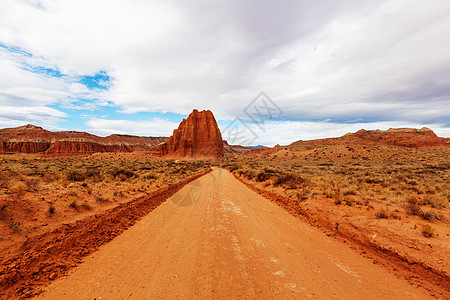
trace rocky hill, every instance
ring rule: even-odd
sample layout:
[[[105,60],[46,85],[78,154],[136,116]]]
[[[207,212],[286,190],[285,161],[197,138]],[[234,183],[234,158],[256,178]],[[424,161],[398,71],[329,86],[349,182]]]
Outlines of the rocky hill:
[[[424,127],[420,129],[408,128],[391,128],[387,130],[366,130],[362,129],[354,133],[348,133],[342,137],[303,141],[300,140],[289,145],[289,150],[312,149],[318,146],[322,146],[348,144],[348,145],[353,144],[382,145],[403,147],[408,148],[445,148],[450,147],[450,139],[438,137],[431,129]]]
[[[53,155],[82,154],[90,154],[96,152],[121,152],[144,151],[152,151],[157,145],[167,141],[167,137],[142,137],[126,135],[112,135],[105,137],[101,137],[84,132],[70,131],[51,132],[40,127],[32,125],[26,125],[15,128],[0,129],[0,153],[37,153]]]
[[[210,110],[199,111],[194,109],[187,119],[183,119],[178,128],[174,130],[172,135],[167,142],[157,147],[160,155],[165,157],[180,158],[188,157],[189,158],[216,158],[224,156],[224,146],[221,134],[213,114]]]
[[[412,148],[437,148],[450,146],[449,139],[440,138],[429,128],[424,127],[420,129],[406,128],[391,128],[385,131],[381,130],[366,130],[362,129],[353,134],[350,135],[366,141],[371,141],[382,144]]]
[[[229,145],[227,141],[223,140],[224,149],[224,153],[227,154],[242,154],[251,152],[254,148],[249,147],[245,146],[237,145]]]

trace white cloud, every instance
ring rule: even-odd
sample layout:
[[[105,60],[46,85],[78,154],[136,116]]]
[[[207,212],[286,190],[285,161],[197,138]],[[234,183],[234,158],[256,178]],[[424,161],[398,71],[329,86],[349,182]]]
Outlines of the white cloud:
[[[251,145],[258,145],[273,146],[277,144],[283,145],[287,145],[299,140],[308,140],[320,138],[340,137],[350,132],[354,133],[360,129],[373,130],[379,129],[384,130],[391,128],[418,128],[427,127],[433,130],[439,137],[450,137],[450,131],[441,124],[419,124],[407,122],[383,122],[361,123],[338,123],[322,121],[313,122],[289,121],[287,122],[270,122],[261,127],[251,126],[251,131],[242,130],[241,135],[252,141]],[[220,127],[223,134],[225,130],[228,123]],[[226,133],[222,137],[227,140]]]
[[[61,117],[65,117],[66,114],[58,110],[49,107],[41,106],[27,107],[23,107],[19,108],[15,106],[0,106],[0,119],[5,119],[13,121],[20,121],[28,123],[43,125],[41,124],[53,124],[57,122]],[[1,100],[1,94],[0,97]]]
[[[168,136],[172,135],[173,130],[177,128],[179,124],[158,118],[154,118],[150,120],[139,121],[121,120],[112,120],[97,118],[92,118],[86,122],[86,126],[90,127],[89,131],[95,134],[104,136],[112,134],[129,134],[143,136]]]
[[[266,1],[180,1],[161,2],[137,0],[122,1],[116,0],[68,0],[12,1],[0,0],[0,42],[8,46],[17,46],[34,55],[20,58],[0,48],[0,91],[11,96],[6,100],[0,100],[0,106],[8,105],[18,97],[30,107],[40,107],[56,103],[65,108],[94,110],[99,106],[110,103],[130,114],[141,111],[165,111],[187,114],[194,108],[212,110],[218,119],[233,119],[261,90],[265,91],[284,110],[284,121],[319,123],[316,136],[323,136],[319,130],[332,134],[320,120],[328,119],[343,128],[351,121],[362,122],[354,126],[383,122],[393,124],[440,124],[441,133],[450,128],[450,44],[447,39],[450,34],[450,3],[446,0],[427,1],[423,0],[345,1],[322,0],[313,2],[304,0]],[[94,74],[104,70],[113,78],[109,91],[91,90],[76,82],[77,76]],[[65,75],[59,79],[23,71],[21,63],[57,68]],[[89,99],[90,103],[73,104],[71,98]],[[97,130],[108,130],[95,122]],[[165,135],[164,126],[155,127]],[[105,122],[118,130],[120,125]],[[48,121],[55,121],[54,114]]]

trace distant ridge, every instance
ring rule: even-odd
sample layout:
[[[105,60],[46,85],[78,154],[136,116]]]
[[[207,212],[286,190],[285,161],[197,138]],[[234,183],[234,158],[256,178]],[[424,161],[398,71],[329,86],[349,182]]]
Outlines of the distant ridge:
[[[105,137],[101,137],[84,132],[72,131],[61,131],[53,132],[31,124],[17,127],[0,129],[0,154],[27,153],[35,153],[51,155],[91,154],[97,152],[121,152],[148,151],[156,155],[161,151],[156,148],[169,140],[169,137],[147,137],[130,135],[114,134]],[[354,133],[349,133],[337,138],[329,138],[305,141],[300,140],[286,146],[293,150],[297,148],[308,148],[317,145],[347,144],[351,143],[374,144],[386,145],[409,148],[445,148],[450,147],[450,138],[439,138],[430,128],[424,127],[419,129],[411,128],[391,128],[387,130],[368,130],[362,129]],[[272,148],[261,146],[246,147],[238,145],[228,145],[227,141],[222,141],[224,153],[233,154],[256,154],[273,152],[279,146]]]
[[[450,139],[438,137],[432,130],[426,127],[420,129],[410,128],[391,128],[387,130],[368,130],[362,129],[354,133],[348,133],[341,137],[304,141],[297,141],[289,145],[290,149],[294,149],[308,145],[322,145],[345,144],[351,143],[372,144],[388,145],[393,146],[409,148],[445,148],[450,147]]]
[[[144,137],[114,134],[106,137],[101,137],[84,132],[72,131],[66,131],[52,132],[35,125],[27,124],[27,125],[11,128],[0,129],[0,153],[37,153],[53,155],[88,154],[99,152],[121,152],[144,151],[152,151],[158,145],[167,141],[168,137]]]

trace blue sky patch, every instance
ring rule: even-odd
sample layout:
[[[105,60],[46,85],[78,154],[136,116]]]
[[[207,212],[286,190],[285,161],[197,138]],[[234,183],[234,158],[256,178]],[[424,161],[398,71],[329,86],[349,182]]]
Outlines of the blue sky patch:
[[[27,70],[30,71],[32,71],[31,72],[45,75],[58,78],[61,78],[63,75],[59,70],[55,69],[48,68],[42,67],[33,67],[29,66],[31,67]]]
[[[98,89],[107,90],[110,86],[111,81],[111,77],[104,71],[100,71],[100,72],[92,76],[81,76],[81,78],[78,82],[84,85],[88,88],[92,90],[93,89]]]
[[[10,52],[18,54],[24,56],[28,57],[32,57],[33,55],[30,53],[21,49],[20,47],[12,46],[8,46],[0,42],[0,48],[2,48]]]

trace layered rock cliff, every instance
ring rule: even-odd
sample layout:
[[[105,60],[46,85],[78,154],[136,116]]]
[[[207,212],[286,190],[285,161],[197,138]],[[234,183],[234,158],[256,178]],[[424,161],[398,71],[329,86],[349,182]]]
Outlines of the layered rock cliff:
[[[412,148],[433,148],[446,147],[450,146],[449,140],[444,138],[440,138],[429,128],[424,127],[420,129],[408,128],[391,128],[387,130],[366,130],[362,129],[351,135],[366,141],[371,141],[377,143],[396,146]]]
[[[33,125],[27,125],[14,128],[0,129],[0,153],[37,153],[53,155],[82,154],[89,154],[97,152],[121,152],[144,151],[153,151],[157,145],[167,141],[168,137],[142,137],[127,135],[111,135],[107,137],[101,137],[84,132],[70,131],[52,132]]]
[[[249,153],[253,148],[245,146],[237,145],[229,145],[227,141],[223,140],[224,152],[226,154],[240,154]]]
[[[213,114],[208,110],[202,111],[194,110],[188,117],[181,122],[178,128],[174,130],[172,135],[167,142],[157,147],[161,156],[176,158],[182,158],[186,157],[193,158],[205,158],[209,157],[216,158],[224,156],[224,147],[221,134]]]
[[[314,149],[319,146],[359,144],[376,145],[384,145],[411,148],[445,148],[450,147],[450,138],[445,138],[439,137],[430,129],[425,127],[420,129],[408,128],[393,128],[386,130],[366,130],[362,129],[354,133],[348,133],[341,137],[302,141],[297,141],[288,146],[290,150],[298,150],[302,149],[306,150],[310,149]]]

